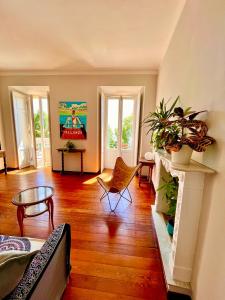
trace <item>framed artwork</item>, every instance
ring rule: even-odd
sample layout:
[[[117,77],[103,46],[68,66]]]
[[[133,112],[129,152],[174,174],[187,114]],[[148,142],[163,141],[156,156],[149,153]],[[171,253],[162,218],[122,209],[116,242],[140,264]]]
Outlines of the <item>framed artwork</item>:
[[[60,138],[65,139],[85,139],[87,138],[87,134],[86,130],[87,126],[87,102],[79,101],[62,101],[60,102],[59,103],[59,110],[60,132]]]

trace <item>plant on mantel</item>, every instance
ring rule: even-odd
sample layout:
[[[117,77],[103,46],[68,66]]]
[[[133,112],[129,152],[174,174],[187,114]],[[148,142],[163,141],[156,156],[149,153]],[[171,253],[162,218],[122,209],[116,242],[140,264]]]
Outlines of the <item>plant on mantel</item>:
[[[191,107],[184,109],[182,107],[176,106],[179,100],[178,96],[168,109],[169,101],[165,102],[164,98],[160,101],[159,105],[154,112],[150,112],[148,116],[144,120],[144,124],[149,128],[147,133],[151,133],[151,141],[155,150],[164,149],[169,153],[174,152],[179,152],[184,145],[188,146],[190,148],[195,151],[200,152],[204,152],[208,146],[215,142],[214,138],[207,136],[208,128],[205,122],[200,120],[195,120],[196,117],[201,113],[206,111],[191,111]]]

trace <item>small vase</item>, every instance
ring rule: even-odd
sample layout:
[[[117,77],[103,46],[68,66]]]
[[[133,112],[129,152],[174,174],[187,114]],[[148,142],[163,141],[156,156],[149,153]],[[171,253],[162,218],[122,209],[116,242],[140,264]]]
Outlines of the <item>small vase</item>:
[[[150,152],[146,152],[144,155],[144,157],[145,159],[151,161],[149,160],[154,160],[154,153]]]
[[[171,154],[171,162],[177,164],[181,164],[188,165],[190,162],[191,157],[192,153],[193,150],[188,146],[184,144],[180,150],[181,151],[176,152],[172,151]]]

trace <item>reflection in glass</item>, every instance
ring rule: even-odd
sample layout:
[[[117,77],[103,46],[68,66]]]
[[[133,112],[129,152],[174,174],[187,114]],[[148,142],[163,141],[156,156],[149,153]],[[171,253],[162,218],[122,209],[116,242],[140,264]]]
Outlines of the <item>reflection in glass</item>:
[[[130,99],[123,99],[122,120],[122,149],[129,149],[132,147],[133,139],[133,120],[134,110],[134,100]]]
[[[43,201],[43,200],[48,198],[52,196],[53,192],[53,189],[50,187],[44,186],[40,186],[42,187],[38,187],[32,188],[22,191],[16,195],[13,199],[14,204],[15,203],[22,204],[26,204]]]
[[[118,121],[119,103],[119,99],[109,99],[108,102],[108,116],[107,121],[108,119],[107,130],[107,147],[111,149],[117,149],[118,145]]]

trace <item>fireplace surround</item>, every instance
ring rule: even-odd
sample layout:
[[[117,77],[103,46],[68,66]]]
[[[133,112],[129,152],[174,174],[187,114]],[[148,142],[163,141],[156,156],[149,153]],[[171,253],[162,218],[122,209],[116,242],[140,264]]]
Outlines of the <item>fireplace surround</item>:
[[[204,182],[205,177],[216,172],[212,169],[192,160],[189,165],[173,164],[168,154],[156,152],[155,155],[155,175],[153,179],[153,183],[156,193],[155,205],[152,206],[152,212],[162,260],[167,287],[168,291],[191,295],[191,284],[193,264],[198,234],[198,227],[203,200]],[[168,207],[162,190],[157,191],[158,187],[163,184],[163,180],[169,173],[174,177],[179,177],[179,184],[173,237],[171,238],[167,232],[166,225],[163,214],[167,212]]]

